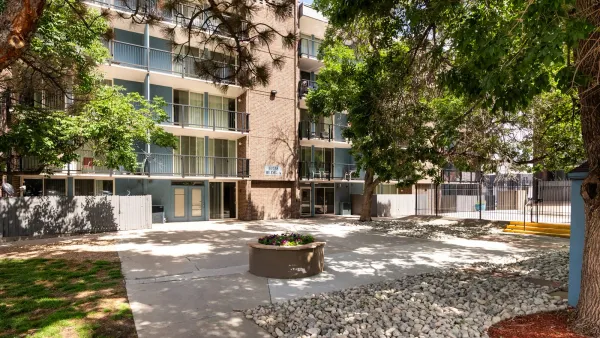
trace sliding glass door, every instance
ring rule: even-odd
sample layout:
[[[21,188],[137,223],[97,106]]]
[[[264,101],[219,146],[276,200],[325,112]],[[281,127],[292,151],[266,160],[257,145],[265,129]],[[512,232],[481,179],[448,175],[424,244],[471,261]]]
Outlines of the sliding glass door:
[[[210,201],[210,219],[222,219],[235,218],[237,217],[236,202],[237,198],[236,191],[236,182],[210,182],[210,189],[209,193]]]

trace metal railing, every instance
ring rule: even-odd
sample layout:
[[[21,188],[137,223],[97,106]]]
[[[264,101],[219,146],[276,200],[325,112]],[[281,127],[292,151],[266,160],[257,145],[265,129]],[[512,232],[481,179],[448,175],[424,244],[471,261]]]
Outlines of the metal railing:
[[[134,171],[129,171],[122,167],[117,170],[113,170],[106,167],[95,165],[98,161],[92,151],[81,150],[76,152],[80,155],[78,159],[61,167],[47,167],[46,170],[53,173],[72,174],[80,173],[85,174],[95,173],[100,174],[132,174],[154,176],[178,176],[185,177],[189,176],[210,177],[232,177],[245,178],[249,177],[249,159],[241,158],[206,156],[149,153],[137,153],[137,165]],[[38,157],[32,156],[23,156],[17,159],[18,163],[14,171],[33,171],[43,167]]]
[[[46,166],[44,170],[54,173],[72,174],[79,173],[87,174],[98,173],[106,174],[112,172],[108,167],[97,165],[100,161],[97,156],[95,156],[93,151],[89,150],[77,150],[76,153],[79,157],[77,159],[62,166]],[[38,168],[44,167],[39,157],[35,156],[19,156],[16,170],[23,171],[32,171],[40,169]]]
[[[168,120],[162,124],[166,124],[185,127],[207,128],[216,131],[233,131],[245,133],[249,131],[249,114],[244,112],[239,112],[196,106],[172,103],[168,103],[164,109],[168,116]]]
[[[571,181],[545,181],[534,179],[534,181],[508,180],[489,180],[482,177],[480,181],[470,182],[446,181],[440,184],[418,184],[415,209],[417,215],[432,215],[462,218],[469,218],[491,220],[556,223],[570,223],[571,205],[570,199]]]
[[[356,164],[346,163],[341,163],[321,162],[317,161],[313,162],[307,161],[299,161],[298,166],[298,171],[300,179],[315,180],[364,180],[364,171],[358,171]]]
[[[322,41],[318,40],[314,39],[316,40],[311,39],[301,38],[299,42],[298,52],[300,57],[317,58],[318,56],[318,52],[321,45]]]
[[[116,64],[123,65],[134,68],[138,68],[185,77],[201,79],[210,81],[214,78],[221,79],[222,83],[231,84],[236,84],[235,76],[237,69],[236,65],[224,62],[208,60],[208,59],[190,55],[181,54],[153,48],[147,48],[142,46],[120,41],[112,40],[104,43],[108,47],[111,55],[110,64]],[[200,71],[209,73],[211,75],[199,75]]]
[[[306,95],[308,94],[309,90],[313,90],[318,88],[318,86],[316,81],[308,80],[301,80],[298,85],[299,97],[302,98]]]
[[[345,142],[349,142],[343,137],[342,133],[346,126],[340,126],[342,125],[324,123],[318,122],[314,122],[305,120],[299,122],[299,138],[308,140],[315,139],[328,141]]]
[[[193,177],[230,177],[245,178],[249,177],[249,159],[228,157],[202,156],[190,155],[146,153],[138,153],[138,170],[133,174],[142,174],[152,176],[170,176]]]
[[[198,13],[195,6],[180,4],[177,10],[168,10],[160,8],[159,1],[155,0],[84,0],[88,3],[110,8],[120,11],[130,13],[136,12],[140,14],[151,13],[156,17],[160,17],[162,21],[180,26],[189,26],[190,22],[192,27],[205,31],[209,33],[214,33],[225,36],[231,36],[230,33],[222,29],[223,23],[217,18],[211,16],[209,12]],[[247,23],[242,21],[238,31],[243,39],[246,35],[246,31]],[[192,20],[192,16],[196,17]],[[224,17],[228,17],[226,14]]]

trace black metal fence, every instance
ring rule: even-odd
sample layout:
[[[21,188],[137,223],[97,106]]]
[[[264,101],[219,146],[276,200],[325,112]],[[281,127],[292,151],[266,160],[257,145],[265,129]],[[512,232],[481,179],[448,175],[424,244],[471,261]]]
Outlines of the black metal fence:
[[[543,181],[525,175],[517,176],[483,175],[474,172],[466,179],[460,176],[444,176],[444,182],[437,184],[416,184],[416,214],[491,220],[557,223],[570,223],[571,205],[571,182],[567,180],[551,181]]]

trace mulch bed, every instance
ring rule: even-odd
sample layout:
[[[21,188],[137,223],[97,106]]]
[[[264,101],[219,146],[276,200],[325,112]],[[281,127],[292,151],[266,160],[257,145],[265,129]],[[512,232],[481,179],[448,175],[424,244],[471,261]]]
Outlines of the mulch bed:
[[[488,329],[488,334],[490,338],[587,338],[589,337],[573,333],[569,328],[569,321],[572,315],[573,309],[540,313],[512,318],[498,323]]]

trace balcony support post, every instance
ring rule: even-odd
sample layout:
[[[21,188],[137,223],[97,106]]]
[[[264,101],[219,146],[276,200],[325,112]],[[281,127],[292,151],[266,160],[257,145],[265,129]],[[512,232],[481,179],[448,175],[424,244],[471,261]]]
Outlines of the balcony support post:
[[[150,40],[149,25],[145,23],[144,34],[145,56],[146,66],[147,71],[149,71],[150,59]]]
[[[182,178],[185,177],[184,164],[184,156],[182,155],[180,155],[180,159],[181,163],[180,168],[181,166],[181,176]]]

